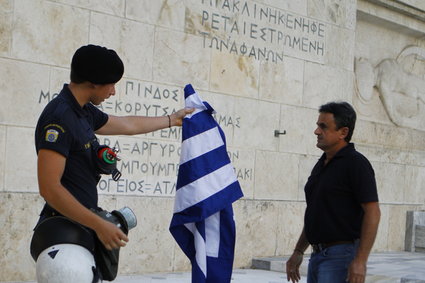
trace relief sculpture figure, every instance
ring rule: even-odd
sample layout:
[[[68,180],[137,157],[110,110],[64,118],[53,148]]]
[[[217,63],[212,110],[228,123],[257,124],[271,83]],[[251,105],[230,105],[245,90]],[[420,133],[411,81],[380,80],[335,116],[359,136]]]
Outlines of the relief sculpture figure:
[[[404,49],[396,59],[384,59],[374,67],[370,62],[363,58],[357,59],[355,68],[357,85],[356,86],[360,99],[366,102],[372,98],[374,86],[378,91],[380,98],[391,121],[398,126],[403,126],[416,128],[420,125],[420,121],[425,114],[425,78],[408,71],[403,66],[403,60],[409,56],[416,56],[415,60],[425,60],[425,49],[413,46]]]

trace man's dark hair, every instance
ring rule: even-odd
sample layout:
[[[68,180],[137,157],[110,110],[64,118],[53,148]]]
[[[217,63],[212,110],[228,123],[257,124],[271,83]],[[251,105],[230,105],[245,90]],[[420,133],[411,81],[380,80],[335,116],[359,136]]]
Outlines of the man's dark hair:
[[[333,114],[335,122],[337,129],[344,127],[348,127],[349,131],[345,139],[346,142],[350,142],[354,131],[356,119],[356,112],[350,104],[346,102],[331,102],[320,106],[319,111],[321,113],[329,113]]]

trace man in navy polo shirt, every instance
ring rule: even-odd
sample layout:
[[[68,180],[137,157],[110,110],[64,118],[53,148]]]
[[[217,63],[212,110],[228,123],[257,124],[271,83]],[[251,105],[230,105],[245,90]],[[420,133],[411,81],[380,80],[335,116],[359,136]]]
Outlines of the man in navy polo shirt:
[[[173,126],[181,126],[185,115],[192,112],[192,109],[182,109],[173,114],[161,117],[126,116],[121,117],[105,114],[93,105],[100,104],[111,96],[115,94],[115,85],[121,78],[124,72],[123,63],[115,51],[97,45],[87,45],[79,48],[74,54],[71,64],[71,83],[65,84],[59,95],[46,106],[38,121],[35,134],[35,142],[38,159],[37,163],[39,190],[46,203],[41,214],[40,221],[53,215],[62,215],[82,225],[91,229],[105,247],[109,250],[125,246],[128,238],[117,226],[103,219],[90,209],[98,209],[98,196],[96,187],[100,177],[96,165],[96,156],[93,152],[96,139],[95,134],[106,135],[132,135],[146,133]],[[57,233],[61,233],[60,228]]]
[[[317,137],[317,147],[324,151],[323,155],[315,165],[305,186],[305,193],[307,205],[304,218],[304,226],[293,253],[286,264],[287,281],[298,282],[300,279],[299,267],[302,262],[304,252],[310,244],[313,250],[309,261],[307,283],[364,283],[366,275],[366,263],[377,233],[380,215],[377,190],[373,168],[367,159],[360,153],[355,150],[354,145],[350,142],[355,126],[356,114],[351,105],[345,102],[331,102],[320,107],[317,128],[314,133]]]

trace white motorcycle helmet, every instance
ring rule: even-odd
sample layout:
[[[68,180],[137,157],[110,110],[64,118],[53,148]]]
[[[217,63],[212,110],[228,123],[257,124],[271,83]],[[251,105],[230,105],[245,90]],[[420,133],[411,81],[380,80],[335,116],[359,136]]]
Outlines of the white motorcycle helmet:
[[[41,252],[36,261],[36,274],[38,283],[93,283],[94,271],[96,266],[94,258],[91,252],[85,248],[81,246],[73,244],[58,244],[48,248]]]

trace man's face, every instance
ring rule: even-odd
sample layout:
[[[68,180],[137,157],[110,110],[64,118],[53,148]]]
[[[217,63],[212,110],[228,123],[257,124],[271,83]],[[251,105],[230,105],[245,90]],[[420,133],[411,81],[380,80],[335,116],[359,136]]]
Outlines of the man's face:
[[[110,83],[112,84],[98,85],[94,85],[93,95],[92,96],[90,101],[95,105],[99,105],[104,101],[110,97],[110,96],[115,95],[115,83]]]
[[[316,146],[326,152],[333,149],[337,149],[346,143],[344,139],[348,133],[348,127],[342,127],[338,130],[334,119],[334,115],[331,113],[320,113],[317,122],[317,127],[314,133],[317,137],[317,144]]]

